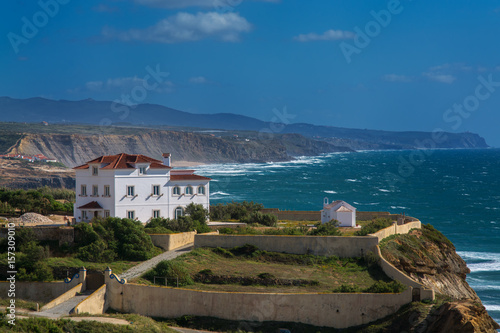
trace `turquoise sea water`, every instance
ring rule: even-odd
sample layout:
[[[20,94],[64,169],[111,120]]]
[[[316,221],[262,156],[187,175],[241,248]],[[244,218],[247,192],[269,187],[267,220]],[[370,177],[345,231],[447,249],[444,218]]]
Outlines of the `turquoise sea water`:
[[[344,200],[354,205],[359,211],[389,211],[395,213],[402,213],[419,218],[424,223],[431,223],[451,240],[472,271],[466,279],[478,294],[490,314],[496,321],[500,323],[500,149],[475,150],[384,151],[330,154],[317,157],[305,157],[289,162],[254,164],[217,164],[197,167],[198,173],[213,178],[211,185],[211,203],[250,200],[262,203],[267,207],[285,210],[321,210],[324,196],[334,200]]]

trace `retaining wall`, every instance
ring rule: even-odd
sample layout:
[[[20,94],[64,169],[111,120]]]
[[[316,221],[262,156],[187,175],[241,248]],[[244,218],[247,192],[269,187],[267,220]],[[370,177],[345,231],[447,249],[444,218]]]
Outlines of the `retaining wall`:
[[[34,233],[37,240],[42,241],[58,241],[58,244],[61,245],[65,243],[72,244],[74,243],[75,233],[73,227],[59,226],[36,226],[30,227],[26,226],[25,228],[30,228]],[[8,230],[7,228],[0,228],[0,238],[6,238]]]
[[[74,309],[74,313],[78,314],[81,313],[97,314],[101,314],[105,313],[108,308],[108,304],[106,301],[106,294],[107,286],[104,284],[84,300],[77,305]]]
[[[421,222],[418,220],[413,222],[409,222],[405,224],[399,225],[396,223],[389,227],[384,229],[382,229],[375,233],[369,235],[372,236],[377,237],[379,242],[383,239],[389,236],[396,234],[406,234],[412,229],[416,229],[414,228],[420,229],[421,227]]]
[[[148,286],[133,284],[121,284],[116,281],[109,281],[108,290],[109,308],[123,312],[137,313],[147,316],[168,318],[188,315],[213,317],[231,320],[266,321],[275,321],[296,322],[320,326],[343,328],[365,324],[394,313],[402,306],[412,301],[412,288],[407,290],[400,294],[279,294],[208,292],[164,287]]]
[[[73,297],[78,293],[83,291],[84,287],[82,283],[79,283],[79,284],[72,288],[67,291],[61,295],[51,301],[42,307],[40,310],[43,311],[50,309],[68,300]]]
[[[382,255],[378,244],[374,253],[379,259],[379,264],[385,274],[394,280],[398,281],[402,283],[407,286],[410,286],[414,289],[420,289],[420,299],[425,299],[434,300],[435,296],[434,290],[426,288],[424,285],[414,280],[403,272],[399,270],[386,260]]]
[[[193,243],[196,232],[192,231],[193,232],[188,232],[172,234],[150,234],[151,239],[154,245],[162,248],[167,251],[175,249],[183,246],[190,243]]]
[[[49,302],[74,287],[76,285],[70,285],[63,282],[24,282],[16,281],[15,288],[16,299],[21,299],[38,302]],[[0,298],[8,298],[8,291],[11,283],[2,281],[0,284]]]
[[[211,235],[199,234],[195,236],[195,248],[202,247],[214,247],[231,248],[248,244],[254,245],[260,249],[273,252],[279,252],[297,254],[310,254],[324,256],[329,256],[334,255],[340,257],[358,257],[363,256],[369,251],[374,251],[379,238],[367,236],[352,237],[332,236],[285,236],[251,235]]]

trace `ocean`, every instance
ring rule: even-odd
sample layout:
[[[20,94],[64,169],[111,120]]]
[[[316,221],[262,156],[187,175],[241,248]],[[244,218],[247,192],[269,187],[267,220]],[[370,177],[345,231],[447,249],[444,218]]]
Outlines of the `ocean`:
[[[424,223],[431,223],[451,240],[471,271],[467,278],[468,282],[477,293],[490,314],[496,321],[500,321],[500,149],[452,149],[448,150],[394,151],[364,151],[353,153],[337,153],[311,157],[302,157],[289,162],[234,164],[215,164],[196,167],[197,173],[213,178],[211,185],[211,203],[246,200],[262,203],[268,208],[279,208],[283,210],[321,210],[324,197],[334,200],[343,200],[353,205],[360,211],[388,211],[394,213],[403,213],[418,218]]]

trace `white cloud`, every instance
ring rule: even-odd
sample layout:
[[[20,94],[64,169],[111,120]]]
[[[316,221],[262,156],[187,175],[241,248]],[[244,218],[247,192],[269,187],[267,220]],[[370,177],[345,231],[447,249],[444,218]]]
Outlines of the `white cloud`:
[[[193,77],[189,79],[189,82],[196,84],[203,84],[208,82],[208,81],[205,77],[201,76],[197,76],[199,77]]]
[[[355,37],[354,33],[349,31],[335,30],[330,29],[321,34],[312,33],[304,34],[300,34],[294,37],[294,39],[300,42],[305,42],[323,40],[323,41],[328,40],[334,40],[351,39]]]
[[[134,0],[135,3],[146,6],[160,8],[175,9],[191,7],[203,7],[224,8],[226,7],[230,9],[235,7],[241,4],[244,0]],[[280,0],[252,0],[255,1],[275,3],[281,2]]]
[[[454,76],[450,74],[442,74],[430,72],[426,72],[422,74],[424,76],[433,81],[434,81],[447,84],[451,84],[458,79]]]
[[[90,81],[85,84],[85,87],[89,90],[94,91],[98,91],[102,90],[103,86],[104,85],[102,81]]]
[[[239,40],[240,34],[251,30],[252,26],[247,20],[236,13],[222,13],[210,12],[193,14],[182,12],[161,21],[150,27],[143,29],[134,29],[120,32],[107,27],[103,29],[102,33],[105,37],[118,39],[124,41],[137,41],[163,43],[175,43],[180,42],[195,41],[208,38],[213,38],[228,42],[234,42]]]
[[[98,92],[102,92],[115,90],[122,91],[129,91],[136,87],[149,87],[153,85],[153,81],[146,82],[144,78],[132,77],[110,78],[105,81],[90,81],[85,84],[85,88],[90,91]],[[173,82],[169,81],[164,81],[159,84],[152,90],[156,92],[160,92],[169,93],[173,91],[174,86]]]
[[[106,13],[112,13],[120,11],[118,7],[114,7],[108,6],[104,4],[99,4],[99,5],[92,7],[92,10],[97,12]]]
[[[412,78],[408,76],[403,75],[391,74],[387,74],[382,77],[382,78],[384,81],[393,82],[412,82]]]

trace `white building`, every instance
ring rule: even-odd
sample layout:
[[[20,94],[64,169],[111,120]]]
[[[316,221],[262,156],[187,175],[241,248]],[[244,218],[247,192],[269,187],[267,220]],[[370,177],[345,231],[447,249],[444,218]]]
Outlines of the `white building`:
[[[324,198],[323,208],[321,211],[321,222],[324,223],[328,222],[334,219],[339,221],[341,227],[356,227],[356,208],[349,204],[344,201],[338,200],[331,203],[328,202],[328,198]]]
[[[176,218],[184,214],[184,209],[189,203],[202,204],[204,208],[209,209],[209,178],[194,174],[194,170],[173,170],[171,166],[171,159],[170,154],[163,154],[163,162],[143,155],[118,154],[109,156],[102,156],[90,161],[85,164],[74,168],[76,172],[76,201],[74,207],[74,215],[77,222],[89,221],[94,217],[115,217],[136,219],[144,223],[155,217]]]

